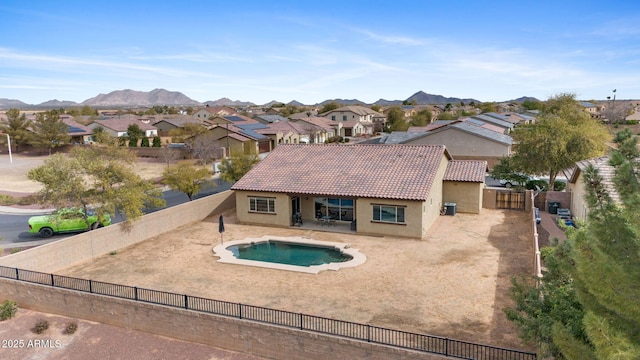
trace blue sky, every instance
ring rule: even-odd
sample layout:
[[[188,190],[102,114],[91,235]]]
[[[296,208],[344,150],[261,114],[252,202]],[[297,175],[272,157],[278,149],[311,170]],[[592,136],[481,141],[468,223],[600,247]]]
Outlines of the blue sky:
[[[262,104],[275,100],[285,102],[295,100],[309,105],[333,98],[356,99],[370,103],[380,99],[403,100],[420,90],[433,94],[486,101],[503,101],[525,96],[534,96],[542,100],[561,92],[575,93],[581,99],[604,99],[616,89],[617,99],[640,99],[640,1],[499,1],[332,1],[164,1],[160,0],[57,1],[3,0],[0,4],[0,98],[16,99],[34,104],[54,99],[81,102],[102,93],[125,89],[148,91],[158,88],[181,92],[196,101],[216,100],[223,97]]]

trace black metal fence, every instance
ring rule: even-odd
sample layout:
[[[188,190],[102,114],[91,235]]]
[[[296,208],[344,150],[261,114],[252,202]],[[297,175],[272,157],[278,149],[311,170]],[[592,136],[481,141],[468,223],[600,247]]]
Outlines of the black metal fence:
[[[442,337],[408,332],[369,325],[261,307],[142,288],[70,277],[8,267],[0,266],[0,277],[61,288],[174,307],[248,320],[353,339],[407,349],[443,355],[457,358],[487,360],[491,359],[508,360],[536,360],[536,353],[496,347]]]

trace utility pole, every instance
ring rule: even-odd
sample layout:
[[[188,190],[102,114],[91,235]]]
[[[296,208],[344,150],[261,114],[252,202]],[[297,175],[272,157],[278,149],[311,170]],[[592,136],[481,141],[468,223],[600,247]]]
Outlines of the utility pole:
[[[7,136],[8,151],[9,153],[10,163],[12,163],[12,152],[10,138],[9,134],[4,133],[0,132],[0,136],[1,135],[3,134]]]

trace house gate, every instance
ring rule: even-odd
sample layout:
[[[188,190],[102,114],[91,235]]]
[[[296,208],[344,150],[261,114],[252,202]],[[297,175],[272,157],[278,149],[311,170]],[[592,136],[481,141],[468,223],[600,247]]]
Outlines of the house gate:
[[[526,192],[510,191],[496,191],[496,208],[499,209],[525,210],[525,196]]]

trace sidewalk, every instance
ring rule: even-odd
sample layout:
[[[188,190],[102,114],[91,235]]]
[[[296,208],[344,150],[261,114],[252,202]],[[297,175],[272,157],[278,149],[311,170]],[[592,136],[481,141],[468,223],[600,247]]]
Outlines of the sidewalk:
[[[28,208],[15,207],[11,206],[0,206],[0,214],[5,215],[41,215],[48,214],[52,213],[55,209]]]

